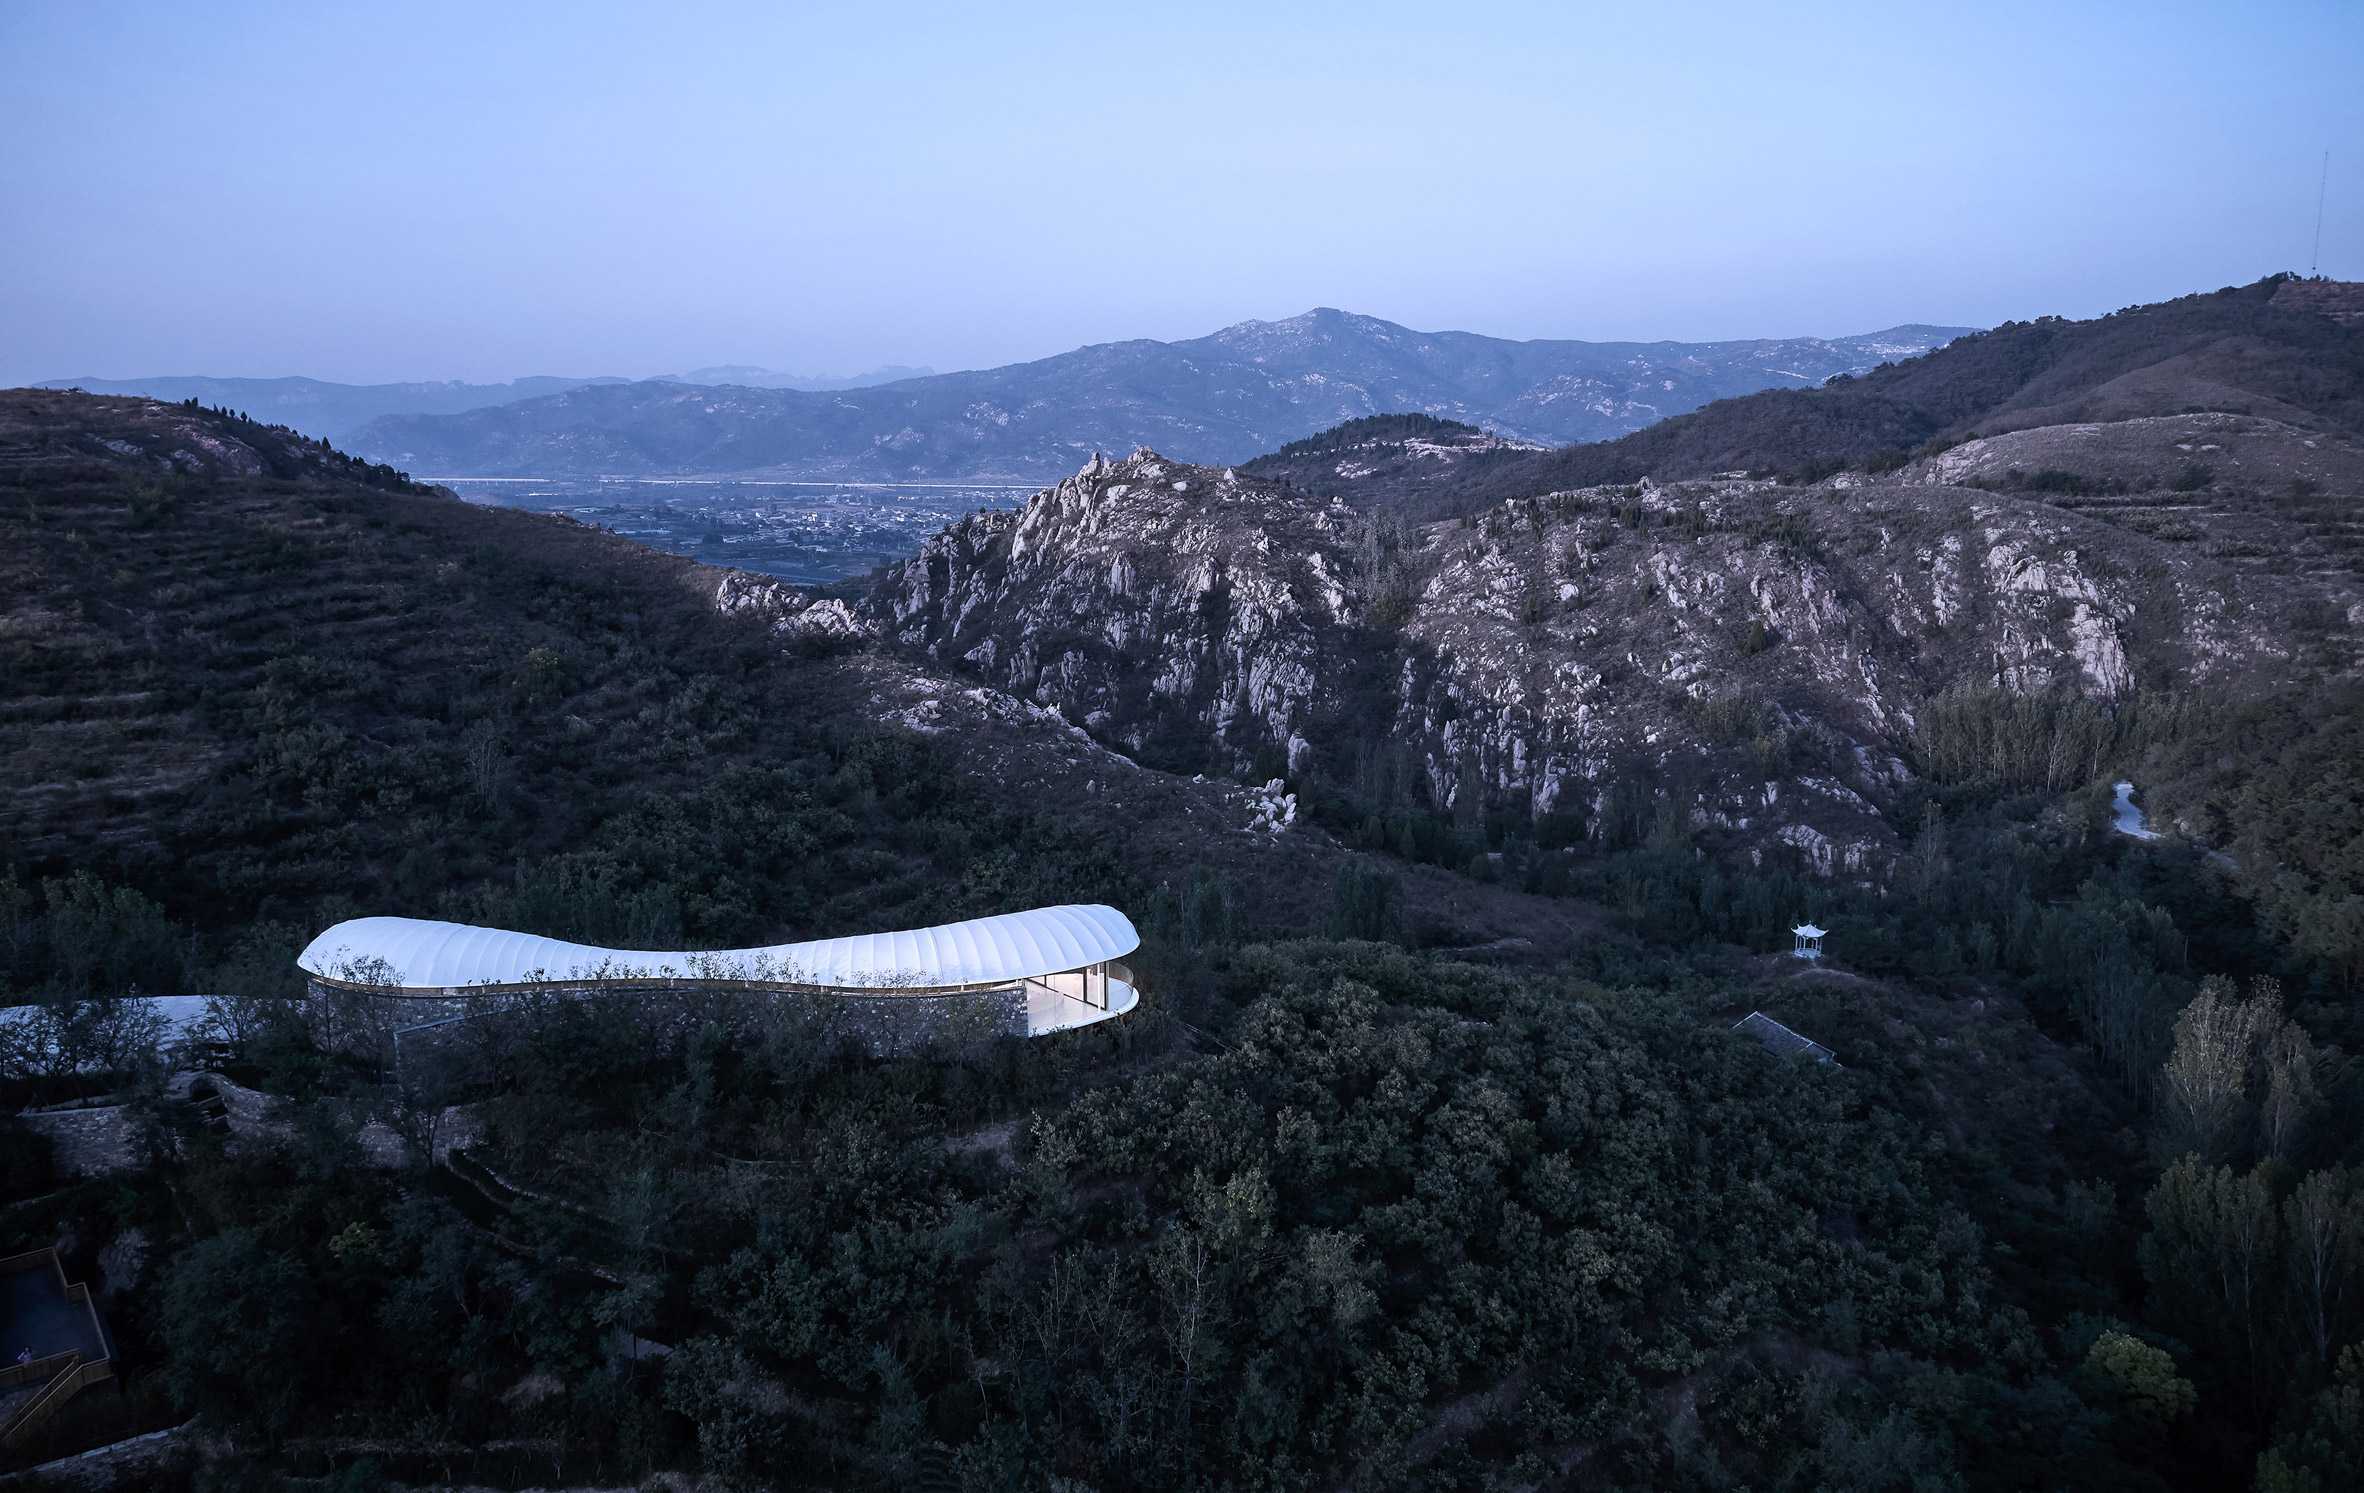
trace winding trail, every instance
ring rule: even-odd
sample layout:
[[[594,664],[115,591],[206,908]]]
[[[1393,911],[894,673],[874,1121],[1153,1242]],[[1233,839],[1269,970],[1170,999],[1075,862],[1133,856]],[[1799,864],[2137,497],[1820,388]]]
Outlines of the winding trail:
[[[2133,801],[2134,785],[2129,781],[2121,780],[2114,784],[2114,828],[2119,832],[2141,840],[2158,840],[2162,835],[2148,827],[2146,815]]]

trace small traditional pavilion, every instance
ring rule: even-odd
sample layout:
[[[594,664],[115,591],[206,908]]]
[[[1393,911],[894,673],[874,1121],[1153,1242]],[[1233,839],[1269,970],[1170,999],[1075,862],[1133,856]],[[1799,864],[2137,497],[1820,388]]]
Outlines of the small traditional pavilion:
[[[1823,956],[1823,943],[1827,930],[1808,922],[1793,927],[1794,938],[1793,957],[1806,960],[1820,960]]]

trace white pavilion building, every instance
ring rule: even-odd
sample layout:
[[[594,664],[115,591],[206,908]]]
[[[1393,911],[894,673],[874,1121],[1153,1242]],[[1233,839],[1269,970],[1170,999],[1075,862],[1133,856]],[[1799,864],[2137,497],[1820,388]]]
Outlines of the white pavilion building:
[[[939,1025],[950,1012],[977,1010],[998,1031],[1033,1037],[1107,1021],[1133,1010],[1139,999],[1130,970],[1118,960],[1139,947],[1139,934],[1124,913],[1105,905],[1071,903],[923,928],[723,951],[637,951],[585,945],[505,930],[405,917],[365,917],[336,924],[316,937],[297,958],[318,994],[338,992],[390,1000],[449,1001],[560,988],[704,986],[832,999],[858,1011],[871,1027],[919,1032]]]

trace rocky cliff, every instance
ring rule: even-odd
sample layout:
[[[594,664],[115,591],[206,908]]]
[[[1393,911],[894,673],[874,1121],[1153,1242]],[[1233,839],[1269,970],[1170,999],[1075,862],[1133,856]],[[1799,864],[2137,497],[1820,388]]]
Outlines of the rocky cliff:
[[[1618,792],[1672,808],[1693,830],[1793,848],[1824,873],[1877,873],[1895,842],[1881,811],[1912,778],[1916,714],[1931,697],[1964,683],[2110,699],[2292,669],[2293,609],[2349,584],[2336,578],[2306,585],[2035,497],[1947,483],[1936,469],[1802,487],[1739,479],[1592,489],[1506,502],[1472,518],[1406,530],[1346,503],[1141,451],[1092,463],[1013,513],[978,515],[938,535],[910,562],[882,571],[854,611],[863,625],[933,663],[1059,713],[1100,741],[1149,764],[1263,782],[1272,773],[1404,796],[1439,813],[1566,819],[1602,834]]]
[[[930,540],[913,560],[881,572],[865,609],[895,639],[1064,713],[1104,739],[1175,765],[1243,767],[1260,744],[1290,741],[1362,614],[1352,552],[1362,520],[1343,503],[1244,481],[1233,471],[1182,465],[1142,449],[1120,462],[1099,457],[1016,512],[975,515]]]

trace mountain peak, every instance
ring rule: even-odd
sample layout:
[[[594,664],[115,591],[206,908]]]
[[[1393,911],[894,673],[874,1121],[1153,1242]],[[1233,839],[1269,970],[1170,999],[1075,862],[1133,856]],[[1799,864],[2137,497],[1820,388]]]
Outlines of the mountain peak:
[[[1121,472],[1139,472],[1143,467],[1176,465],[1148,446],[1137,445],[1123,457],[1113,459],[1098,450],[1076,473],[1077,478],[1086,479],[1110,475]]]
[[[1297,315],[1279,320],[1248,320],[1226,327],[1203,340],[1234,348],[1260,343],[1312,340],[1341,333],[1384,336],[1406,330],[1382,319],[1326,306],[1318,306]]]

